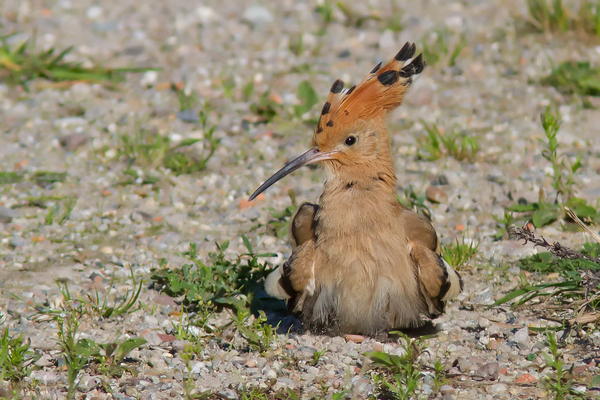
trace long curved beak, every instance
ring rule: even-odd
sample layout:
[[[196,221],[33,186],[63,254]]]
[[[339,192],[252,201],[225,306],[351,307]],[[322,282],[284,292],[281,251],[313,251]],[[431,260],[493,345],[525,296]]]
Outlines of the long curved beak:
[[[249,201],[254,200],[259,195],[275,183],[303,166],[325,160],[331,159],[336,152],[337,151],[329,152],[321,152],[317,147],[313,147],[283,167],[268,179],[249,197]]]

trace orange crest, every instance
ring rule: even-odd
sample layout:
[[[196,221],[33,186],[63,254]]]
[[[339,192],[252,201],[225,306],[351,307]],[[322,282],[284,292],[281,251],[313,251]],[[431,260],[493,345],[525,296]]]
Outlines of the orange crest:
[[[359,84],[343,91],[344,81],[336,80],[331,89],[327,100],[323,107],[321,115],[313,139],[313,144],[317,144],[317,137],[322,135],[328,137],[343,129],[351,126],[360,121],[365,121],[383,118],[387,112],[397,108],[402,102],[404,95],[413,81],[413,76],[420,74],[426,65],[421,54],[412,59],[416,51],[415,44],[406,43],[393,59],[382,67],[380,62]]]

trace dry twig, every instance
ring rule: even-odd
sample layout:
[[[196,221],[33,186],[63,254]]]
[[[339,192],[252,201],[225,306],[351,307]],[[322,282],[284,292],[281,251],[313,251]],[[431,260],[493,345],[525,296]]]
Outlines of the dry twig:
[[[524,240],[523,246],[529,242],[537,246],[545,248],[555,256],[564,259],[582,259],[590,261],[600,265],[600,258],[591,256],[578,252],[560,244],[558,241],[551,244],[542,236],[538,238],[534,233],[533,227],[530,223],[526,223],[523,228],[512,227],[510,230],[512,236],[514,236],[519,240]],[[581,284],[585,290],[585,299],[588,298],[589,291],[597,288],[600,283],[600,271],[594,271],[590,269],[579,269],[578,271],[582,280]],[[584,226],[586,226],[575,216],[574,220]],[[588,228],[586,232],[591,230]],[[567,209],[568,212],[572,210]]]
[[[592,257],[573,250],[556,242],[550,244],[543,236],[539,238],[534,234],[533,230],[530,228],[528,223],[522,228],[511,227],[511,235],[515,236],[519,240],[524,240],[523,246],[529,242],[534,243],[534,246],[543,247],[557,257],[564,259],[582,259],[594,262],[600,265],[600,258],[596,257]]]

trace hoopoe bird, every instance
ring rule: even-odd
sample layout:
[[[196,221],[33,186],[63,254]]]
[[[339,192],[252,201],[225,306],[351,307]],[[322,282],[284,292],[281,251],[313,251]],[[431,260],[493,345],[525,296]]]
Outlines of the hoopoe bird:
[[[289,163],[262,184],[250,197],[250,201],[282,178],[305,165],[318,163],[324,168],[327,178],[318,204],[305,203],[300,206],[290,225],[292,253],[289,259],[266,278],[265,288],[270,295],[285,300],[290,311],[299,315],[310,330],[371,335],[383,334],[392,329],[422,326],[422,316],[433,318],[443,313],[447,301],[462,291],[462,281],[459,275],[441,256],[437,234],[429,220],[413,212],[399,202],[396,196],[396,177],[391,151],[391,139],[385,123],[386,115],[400,105],[413,80],[426,67],[421,53],[415,57],[416,45],[406,43],[393,59],[383,66],[379,63],[359,84],[345,90],[342,80],[335,81],[324,105],[312,141],[312,148]]]

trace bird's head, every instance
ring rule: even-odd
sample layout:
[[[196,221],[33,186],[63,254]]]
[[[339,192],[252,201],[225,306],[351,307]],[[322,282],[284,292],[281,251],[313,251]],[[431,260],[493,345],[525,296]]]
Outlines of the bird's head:
[[[388,112],[398,107],[415,76],[421,73],[425,65],[421,54],[413,59],[416,49],[415,44],[406,43],[393,59],[382,67],[380,62],[359,84],[344,90],[344,82],[338,79],[331,88],[328,98],[323,107],[312,141],[313,147],[289,163],[263,183],[251,196],[250,201],[284,177],[305,165],[322,162],[329,174],[335,176],[339,174],[354,174],[370,170],[377,164],[391,164],[390,139],[385,123],[385,118]]]

